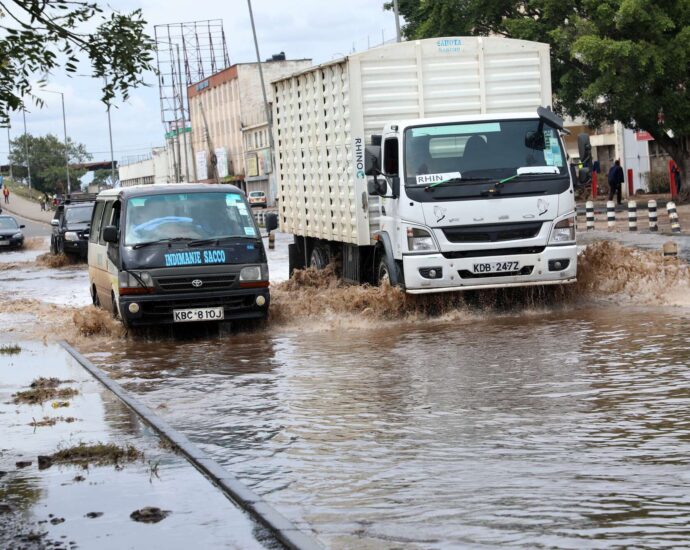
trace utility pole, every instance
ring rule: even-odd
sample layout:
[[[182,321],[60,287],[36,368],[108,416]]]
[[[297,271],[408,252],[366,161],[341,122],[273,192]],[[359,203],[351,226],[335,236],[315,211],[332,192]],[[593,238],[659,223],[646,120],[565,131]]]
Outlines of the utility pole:
[[[71,192],[71,185],[69,167],[69,159],[68,140],[66,126],[65,104],[64,101],[64,93],[56,91],[48,90],[41,90],[49,93],[59,94],[61,97],[62,110],[63,124],[64,138],[65,154],[66,170],[67,186],[67,194],[69,195]]]
[[[23,115],[24,135],[24,150],[27,168],[27,172],[29,185],[29,194],[32,198],[32,187],[30,167],[30,163],[28,151],[28,143],[26,123],[25,109],[22,110]]]
[[[112,131],[110,109],[110,103],[108,103],[107,106],[108,125],[109,131],[110,150],[111,162],[111,183],[114,188],[116,182],[115,176],[114,157],[113,146]]]
[[[11,158],[10,153],[11,155],[11,141],[10,130],[11,126],[8,124],[7,128],[8,142],[8,152],[9,174],[9,178],[14,182],[13,174],[13,170]]]
[[[395,17],[396,31],[396,42],[401,42],[401,34],[399,17],[399,13],[398,0],[393,0],[393,5]]]
[[[184,108],[182,81],[181,71],[180,50],[179,45],[176,43],[179,90],[180,90],[179,97],[179,104],[183,127],[184,160],[185,164],[185,182],[190,182],[189,173],[188,150],[186,126],[186,120]],[[179,126],[178,128],[178,141],[179,139]]]
[[[260,54],[253,15],[251,0],[247,0],[253,36],[257,59],[259,73],[263,97],[265,113],[267,123],[269,140],[269,152],[271,160],[271,173],[269,177],[271,184],[269,190],[269,196],[275,199],[273,184],[275,176],[274,144],[272,130],[272,120],[271,113],[267,97]]]

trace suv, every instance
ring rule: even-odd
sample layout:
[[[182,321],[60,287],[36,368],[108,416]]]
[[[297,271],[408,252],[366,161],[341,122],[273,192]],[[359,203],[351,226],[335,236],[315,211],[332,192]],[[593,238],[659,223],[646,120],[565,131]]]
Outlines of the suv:
[[[261,191],[251,191],[248,195],[248,201],[251,207],[258,207],[267,208],[267,200],[265,192]]]
[[[58,206],[51,224],[54,228],[51,237],[51,253],[56,254],[69,254],[85,259],[87,255],[88,247],[89,230],[94,202],[82,202],[62,204]]]

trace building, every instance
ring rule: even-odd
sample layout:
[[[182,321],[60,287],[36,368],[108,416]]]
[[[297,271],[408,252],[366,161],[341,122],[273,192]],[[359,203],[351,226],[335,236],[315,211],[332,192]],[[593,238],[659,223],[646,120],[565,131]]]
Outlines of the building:
[[[191,137],[197,180],[232,182],[248,191],[260,190],[265,191],[272,205],[276,194],[275,185],[268,184],[272,171],[272,165],[269,147],[270,143],[258,65],[257,63],[240,63],[231,66],[188,88],[189,110],[191,122]],[[305,69],[313,65],[310,59],[287,60],[282,52],[262,64],[268,101],[273,102],[271,81]]]
[[[178,140],[176,136],[172,137],[167,136],[166,146],[152,148],[150,153],[128,157],[120,161],[118,170],[120,185],[124,187],[135,185],[159,183],[171,183],[189,181],[194,181],[193,172],[191,145],[190,140],[188,140],[186,155],[182,139]],[[186,175],[188,169],[190,173],[189,180]]]

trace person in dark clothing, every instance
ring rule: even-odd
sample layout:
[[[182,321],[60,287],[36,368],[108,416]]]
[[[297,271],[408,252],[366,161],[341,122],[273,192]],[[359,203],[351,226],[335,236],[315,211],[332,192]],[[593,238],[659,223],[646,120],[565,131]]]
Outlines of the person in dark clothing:
[[[608,201],[613,200],[614,194],[617,194],[617,203],[622,205],[622,185],[624,181],[624,173],[622,168],[620,165],[620,160],[616,160],[614,165],[609,169],[608,176],[609,192]]]
[[[681,174],[680,170],[678,166],[675,162],[673,162],[672,169],[672,175],[673,173],[674,180],[676,187],[676,193],[680,195],[681,189]]]

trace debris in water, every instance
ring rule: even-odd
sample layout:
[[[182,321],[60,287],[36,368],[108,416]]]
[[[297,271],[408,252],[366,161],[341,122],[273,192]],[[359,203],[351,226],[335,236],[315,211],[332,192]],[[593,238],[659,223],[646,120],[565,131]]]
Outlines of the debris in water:
[[[134,511],[130,516],[134,521],[146,523],[156,523],[162,520],[166,517],[171,513],[170,511],[162,510],[156,507],[146,507],[139,510]]]
[[[85,517],[93,519],[93,518],[97,518],[103,516],[103,512],[90,512],[86,514],[85,513]]]
[[[111,313],[103,309],[93,306],[89,306],[73,312],[73,321],[80,333],[84,336],[102,335],[119,337],[125,334],[125,330],[122,324],[112,317]]]
[[[70,406],[70,403],[66,401],[56,401],[51,404],[51,405],[53,409],[68,407]]]
[[[8,504],[4,503],[0,503],[0,514],[9,513],[10,513],[13,511],[12,507]]]
[[[17,468],[24,468],[30,466],[32,463],[32,461],[17,461],[15,464]]]
[[[132,445],[120,446],[111,443],[107,444],[100,443],[90,444],[81,443],[79,445],[59,450],[52,455],[43,457],[43,462],[46,468],[54,464],[102,465],[106,465],[110,464],[119,465],[126,462],[134,461],[143,457],[143,454]]]
[[[22,348],[18,345],[14,344],[10,344],[8,345],[4,345],[0,346],[0,355],[15,355],[20,353]]]
[[[59,268],[74,265],[80,263],[78,259],[69,256],[65,254],[53,254],[49,252],[40,255],[36,259],[36,265],[49,268]]]
[[[49,417],[45,416],[40,420],[33,419],[29,425],[35,428],[38,427],[51,427],[55,425],[59,422],[63,422],[70,423],[77,421],[78,419],[74,417],[61,417],[63,416],[55,417]]]
[[[85,477],[80,475],[78,475],[73,478],[74,483],[75,482],[81,482],[85,481]]]
[[[51,457],[43,455],[39,455],[37,458],[38,462],[38,466],[39,470],[48,469],[51,465],[52,467],[52,461]]]
[[[41,377],[33,381],[30,386],[32,389],[18,392],[14,396],[14,404],[41,404],[46,401],[56,399],[68,399],[78,395],[79,391],[73,388],[58,388],[59,384],[67,383],[55,378],[45,378]]]
[[[63,518],[61,518],[55,517],[51,519],[50,522],[53,525],[57,525],[62,523],[66,520]]]

